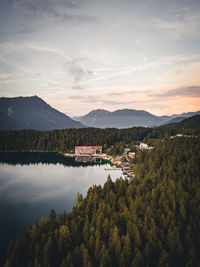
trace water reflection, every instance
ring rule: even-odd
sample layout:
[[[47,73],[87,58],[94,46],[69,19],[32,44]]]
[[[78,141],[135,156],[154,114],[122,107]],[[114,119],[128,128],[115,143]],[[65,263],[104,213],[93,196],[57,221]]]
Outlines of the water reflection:
[[[104,171],[104,167],[109,163],[97,160],[89,161],[83,158],[84,162],[76,158],[67,158],[62,155],[55,153],[27,153],[29,152],[13,153],[0,153],[0,232],[1,240],[0,251],[5,254],[5,246],[10,238],[17,236],[24,232],[28,225],[32,225],[43,216],[47,217],[52,207],[57,212],[70,211],[75,202],[77,192],[81,193],[85,196],[88,189],[94,184],[103,185],[106,180],[109,173]],[[110,174],[113,180],[122,175],[121,171],[111,171]]]
[[[99,158],[89,157],[66,157],[63,155],[59,153],[53,152],[47,152],[49,153],[43,152],[0,152],[0,162],[9,164],[14,165],[20,164],[21,165],[28,165],[41,163],[46,164],[61,164],[65,166],[74,166],[78,167],[81,166],[92,166],[102,164],[106,164],[107,162],[106,161]]]
[[[86,164],[93,163],[98,163],[96,164],[100,163],[103,163],[103,160],[98,158],[93,157],[89,157],[83,156],[85,157],[80,157],[76,156],[75,158],[75,162],[80,163],[88,163]]]

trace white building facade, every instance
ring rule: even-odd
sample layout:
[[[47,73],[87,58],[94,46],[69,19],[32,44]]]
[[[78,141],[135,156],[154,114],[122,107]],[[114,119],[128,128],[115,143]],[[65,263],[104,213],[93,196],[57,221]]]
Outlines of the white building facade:
[[[82,155],[80,154],[87,155],[92,155],[101,154],[102,152],[102,146],[76,146],[75,149],[75,154],[78,155]]]

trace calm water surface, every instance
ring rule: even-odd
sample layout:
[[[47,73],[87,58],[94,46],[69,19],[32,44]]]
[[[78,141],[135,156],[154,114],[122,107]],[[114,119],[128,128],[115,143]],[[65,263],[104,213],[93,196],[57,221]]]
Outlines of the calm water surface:
[[[95,184],[104,184],[109,173],[111,176],[112,180],[123,176],[121,171],[105,171],[104,168],[110,163],[102,162],[87,162],[87,158],[83,160],[86,162],[80,162],[80,159],[71,158],[67,158],[61,155],[54,153],[31,153],[24,152],[20,153],[0,153],[0,226],[1,244],[6,244],[10,238],[18,236],[24,232],[28,225],[32,225],[43,216],[47,217],[52,207],[58,213],[65,210],[69,212],[75,203],[77,191],[85,196],[89,187]]]

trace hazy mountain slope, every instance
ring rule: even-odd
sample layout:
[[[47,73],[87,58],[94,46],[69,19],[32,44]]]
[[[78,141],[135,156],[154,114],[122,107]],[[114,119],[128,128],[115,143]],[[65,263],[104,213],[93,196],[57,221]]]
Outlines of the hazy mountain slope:
[[[200,126],[200,115],[196,115],[185,119],[180,122],[176,123],[173,123],[166,126],[177,128],[175,129],[184,129],[182,128],[188,129],[192,129],[199,128]]]
[[[200,111],[195,111],[197,112],[188,112],[179,114],[175,114],[170,117],[182,117],[186,118],[187,117],[191,117],[196,115],[200,115]]]
[[[177,123],[182,121],[187,118],[185,117],[176,117],[166,122],[164,125],[168,125],[173,123]]]
[[[87,124],[84,124],[87,125],[91,127],[94,127],[104,128],[104,126],[102,127],[100,125],[105,123],[103,122],[105,119],[105,118],[109,117],[109,115],[111,112],[101,109],[96,109],[98,110],[93,110],[87,114],[83,116],[77,117],[75,117],[73,118],[83,123],[84,125],[83,121]]]
[[[0,98],[0,130],[9,130],[24,129],[47,130],[59,129],[72,128],[78,128],[85,127],[81,123],[71,119],[71,118],[64,114],[53,108],[40,98],[36,96],[28,97],[4,98]]]
[[[167,116],[158,117],[148,112],[141,110],[126,109],[118,110],[111,112],[105,110],[101,110],[97,109],[98,110],[94,110],[83,116],[75,118],[84,124],[93,127],[105,128],[110,127],[121,128],[125,128],[141,126],[150,127],[156,126],[164,123],[170,119],[170,118],[171,117]]]
[[[200,113],[200,111],[194,112],[183,113],[179,115],[175,114],[171,116],[156,116],[148,112],[143,110],[123,109],[112,112],[101,109],[94,110],[83,116],[74,118],[77,120],[72,119],[66,115],[53,108],[40,98],[36,96],[30,97],[2,98],[0,98],[0,130],[34,129],[37,130],[47,130],[71,128],[80,128],[85,127],[84,124],[90,127],[105,128],[126,128],[142,126],[147,127],[153,127],[180,121],[185,117],[189,117]]]
[[[142,126],[147,127],[152,127],[164,125],[169,124],[183,120],[187,117],[190,117],[197,114],[200,114],[200,111],[195,112],[191,112],[179,114],[175,114],[171,116],[156,116],[146,111],[142,110],[127,109],[117,110],[113,112],[101,109],[96,109],[98,110],[93,110],[87,114],[83,116],[77,117],[75,119],[86,125],[91,127],[106,128],[126,128]]]

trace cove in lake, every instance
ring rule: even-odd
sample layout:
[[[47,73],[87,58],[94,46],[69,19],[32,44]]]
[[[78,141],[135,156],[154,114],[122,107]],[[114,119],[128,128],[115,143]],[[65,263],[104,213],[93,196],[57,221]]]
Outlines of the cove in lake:
[[[104,168],[111,165],[107,162],[99,159],[75,158],[69,158],[57,153],[20,152],[10,152],[8,153],[0,153],[0,227],[1,245],[0,249],[5,252],[5,248],[10,238],[14,238],[21,235],[27,229],[28,225],[32,225],[43,216],[47,217],[52,207],[57,213],[65,211],[70,212],[76,200],[76,196],[78,192],[85,196],[90,186],[104,184],[109,174],[113,180],[123,176],[122,171],[105,171]]]

